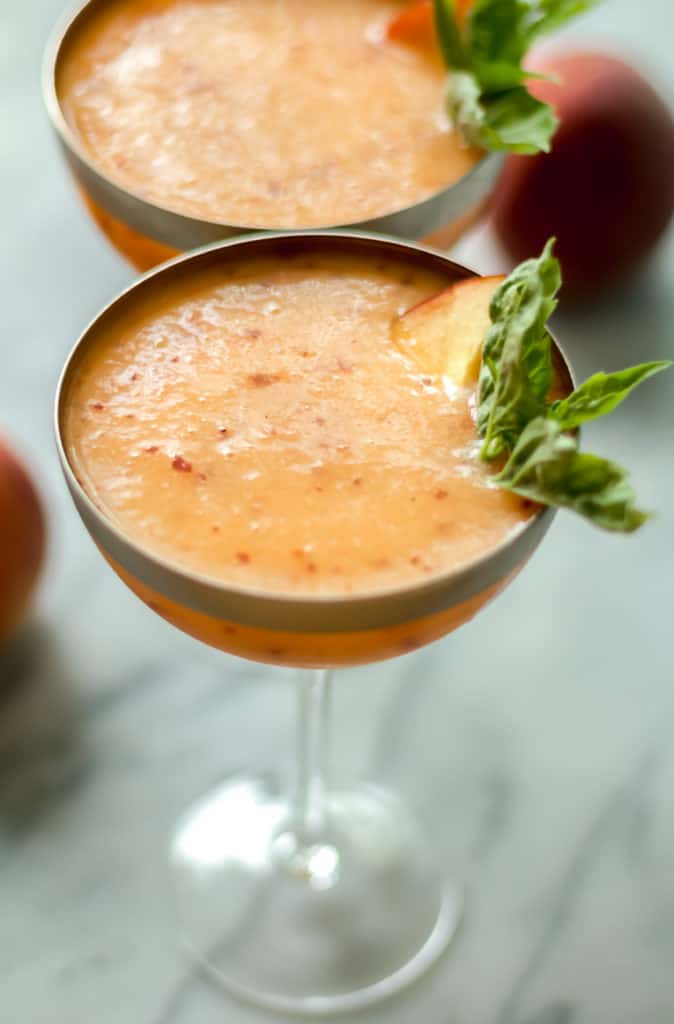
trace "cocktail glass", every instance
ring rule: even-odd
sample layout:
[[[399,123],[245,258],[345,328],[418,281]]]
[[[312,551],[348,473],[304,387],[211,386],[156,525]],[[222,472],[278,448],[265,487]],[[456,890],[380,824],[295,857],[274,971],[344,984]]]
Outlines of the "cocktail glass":
[[[262,229],[267,225],[230,224],[187,216],[148,200],[117,184],[98,168],[65,118],[59,96],[59,76],[69,46],[83,28],[115,0],[90,0],[58,27],[46,49],[43,67],[43,93],[47,111],[68,165],[88,209],[99,227],[121,254],[138,269],[144,271],[184,251]],[[367,221],[324,226],[379,232],[407,239],[424,239],[427,244],[446,249],[453,245],[481,215],[502,166],[502,155],[490,153],[485,155],[459,180],[422,201]]]
[[[331,668],[387,659],[422,646],[456,629],[503,589],[529,558],[548,528],[554,512],[543,507],[484,557],[416,584],[353,596],[290,596],[233,586],[197,575],[154,555],[123,534],[87,494],[70,462],[64,432],[72,380],[87,352],[130,306],[161,288],[163,294],[197,268],[221,268],[253,257],[283,259],[318,250],[376,261],[388,257],[407,261],[411,268],[440,272],[449,282],[473,275],[435,250],[371,234],[313,233],[255,235],[205,248],[155,269],[114,301],[84,332],[69,357],[58,388],[55,419],[59,454],[70,493],[93,540],[120,577],[151,609],[182,630],[215,647],[250,659],[298,668],[298,734],[294,793],[285,795],[277,779],[253,772],[229,778],[189,809],[177,826],[170,843],[170,862],[183,934],[196,958],[234,994],[276,1011],[316,1014],[353,1010],[398,992],[433,964],[449,944],[462,914],[462,887],[448,878],[431,844],[411,813],[394,794],[368,785],[348,792],[331,789],[328,768]],[[561,385],[570,385],[570,371],[558,349],[554,350]]]

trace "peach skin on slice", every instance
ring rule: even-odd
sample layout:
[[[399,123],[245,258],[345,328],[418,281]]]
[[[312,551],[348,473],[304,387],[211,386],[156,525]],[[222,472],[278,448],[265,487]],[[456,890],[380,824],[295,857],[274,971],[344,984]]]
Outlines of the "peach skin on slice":
[[[434,13],[432,0],[415,0],[402,8],[400,12],[392,18],[388,25],[386,35],[389,40],[413,46],[431,46],[436,42]],[[455,11],[457,23],[461,27],[464,23],[473,0],[455,0]]]
[[[406,311],[394,321],[392,331],[393,341],[402,353],[413,360],[422,374],[447,377],[455,386],[468,387],[475,385],[479,375],[483,340],[490,325],[489,306],[495,292],[506,277],[496,276],[471,278],[457,283]]]

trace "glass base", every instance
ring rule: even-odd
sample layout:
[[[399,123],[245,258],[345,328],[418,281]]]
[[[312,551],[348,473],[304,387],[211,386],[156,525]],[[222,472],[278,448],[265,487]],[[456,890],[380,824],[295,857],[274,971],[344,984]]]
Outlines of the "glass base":
[[[393,995],[423,974],[441,955],[457,930],[462,908],[461,891],[444,881],[427,839],[394,796],[371,787],[330,797],[318,840],[301,842],[294,831],[288,804],[270,780],[240,776],[225,783],[190,809],[180,822],[171,843],[171,866],[183,934],[192,952],[213,978],[236,996],[268,1009],[289,1013],[317,1015],[356,1010]]]

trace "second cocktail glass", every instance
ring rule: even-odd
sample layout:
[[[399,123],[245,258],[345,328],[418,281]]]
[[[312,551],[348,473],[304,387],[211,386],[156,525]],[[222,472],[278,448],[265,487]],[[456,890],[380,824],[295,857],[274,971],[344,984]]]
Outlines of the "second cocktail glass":
[[[59,387],[56,420],[60,456],[67,483],[85,525],[111,566],[146,604],[178,628],[220,649],[256,660],[304,668],[298,683],[299,717],[296,777],[292,796],[277,781],[254,772],[229,779],[191,808],[177,827],[171,846],[171,865],[184,936],[199,961],[233,993],[276,1011],[317,1014],[356,1009],[393,994],[424,972],[443,952],[455,931],[462,909],[461,887],[447,877],[423,831],[395,795],[369,786],[345,793],[332,789],[329,771],[330,668],[379,660],[420,647],[457,628],[507,585],[538,544],[553,517],[549,508],[536,511],[481,556],[418,580],[362,593],[283,593],[237,585],[185,569],[125,533],[80,479],[68,424],[77,408],[76,389],[83,368],[102,340],[124,330],[130,312],[159,295],[177,294],[196,272],[216,274],[223,282],[233,280],[241,265],[258,259],[282,268],[324,254],[378,266],[392,260],[404,269],[403,279],[424,273],[448,284],[471,275],[434,251],[372,235],[314,234],[254,236],[202,250],[160,268],[118,298],[88,328],[70,356]],[[569,386],[569,372],[558,355],[558,370],[563,386]],[[308,322],[306,336],[321,339],[321,324]],[[120,369],[120,382],[133,378],[129,367]]]
[[[89,0],[55,35],[44,59],[44,96],[49,115],[72,173],[94,219],[120,252],[142,271],[189,249],[251,231],[344,227],[377,231],[449,248],[479,216],[499,172],[502,156],[469,148],[450,127],[444,109],[444,70],[437,55],[385,40],[386,21],[401,6],[382,0],[327,0],[310,12],[305,0],[286,0],[279,4],[161,2],[132,4],[127,0]]]

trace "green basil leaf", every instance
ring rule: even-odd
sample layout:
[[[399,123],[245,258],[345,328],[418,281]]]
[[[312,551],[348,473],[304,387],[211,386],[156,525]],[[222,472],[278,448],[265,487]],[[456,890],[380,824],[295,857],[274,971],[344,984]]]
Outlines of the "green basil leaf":
[[[447,98],[450,117],[454,125],[460,130],[469,144],[480,147],[489,148],[484,132],[485,111],[480,100],[481,92],[480,87],[474,75],[468,72],[457,71],[449,73],[447,81]]]
[[[524,86],[514,88],[483,101],[485,114],[481,132],[486,148],[527,155],[542,151],[549,152],[551,148],[551,142],[558,124],[558,120],[551,106],[533,97]]]
[[[491,325],[483,342],[482,362],[478,386],[477,426],[479,435],[484,438],[482,458],[492,459],[513,448],[526,424],[532,419],[544,413],[552,376],[550,338],[545,325],[556,305],[556,295],[561,282],[559,263],[552,254],[554,240],[550,240],[539,258],[527,260],[516,268],[494,294],[490,307]]]
[[[524,58],[533,40],[593,6],[596,0],[474,0],[462,32],[458,28],[453,0],[434,0],[436,26],[442,52],[449,72],[448,91],[450,114],[469,142],[487,149],[527,154],[549,151],[557,120],[551,107],[533,97],[524,84],[528,78],[537,77],[523,67]]]
[[[527,45],[531,44],[537,37],[555,30],[574,18],[588,11],[597,4],[599,0],[539,0],[535,7],[535,17],[528,29],[528,38]]]
[[[449,70],[469,67],[470,62],[459,31],[455,15],[455,6],[453,0],[434,0],[434,15],[436,31],[445,63]]]
[[[547,414],[557,421],[563,430],[570,430],[588,421],[609,413],[625,399],[637,385],[671,365],[670,361],[658,361],[638,365],[621,371],[608,374],[600,372],[590,377],[571,394],[564,399],[552,403]]]
[[[476,0],[471,9],[468,21],[468,36],[472,68],[484,93],[498,92],[516,86],[522,82],[525,76],[521,65],[528,46],[526,24],[530,11],[530,5],[519,0]]]
[[[496,97],[520,86],[528,79],[536,76],[530,74],[520,66],[511,64],[506,61],[495,61],[487,64],[475,59],[471,69],[479,83],[481,95],[485,104],[493,97]]]
[[[596,525],[609,531],[632,532],[641,526],[649,516],[636,507],[634,492],[623,469],[613,462],[592,454],[579,452],[574,438],[563,432],[559,423],[541,416],[531,421],[523,432],[502,472],[493,479],[498,485],[525,497],[547,505],[570,509],[583,516]]]

